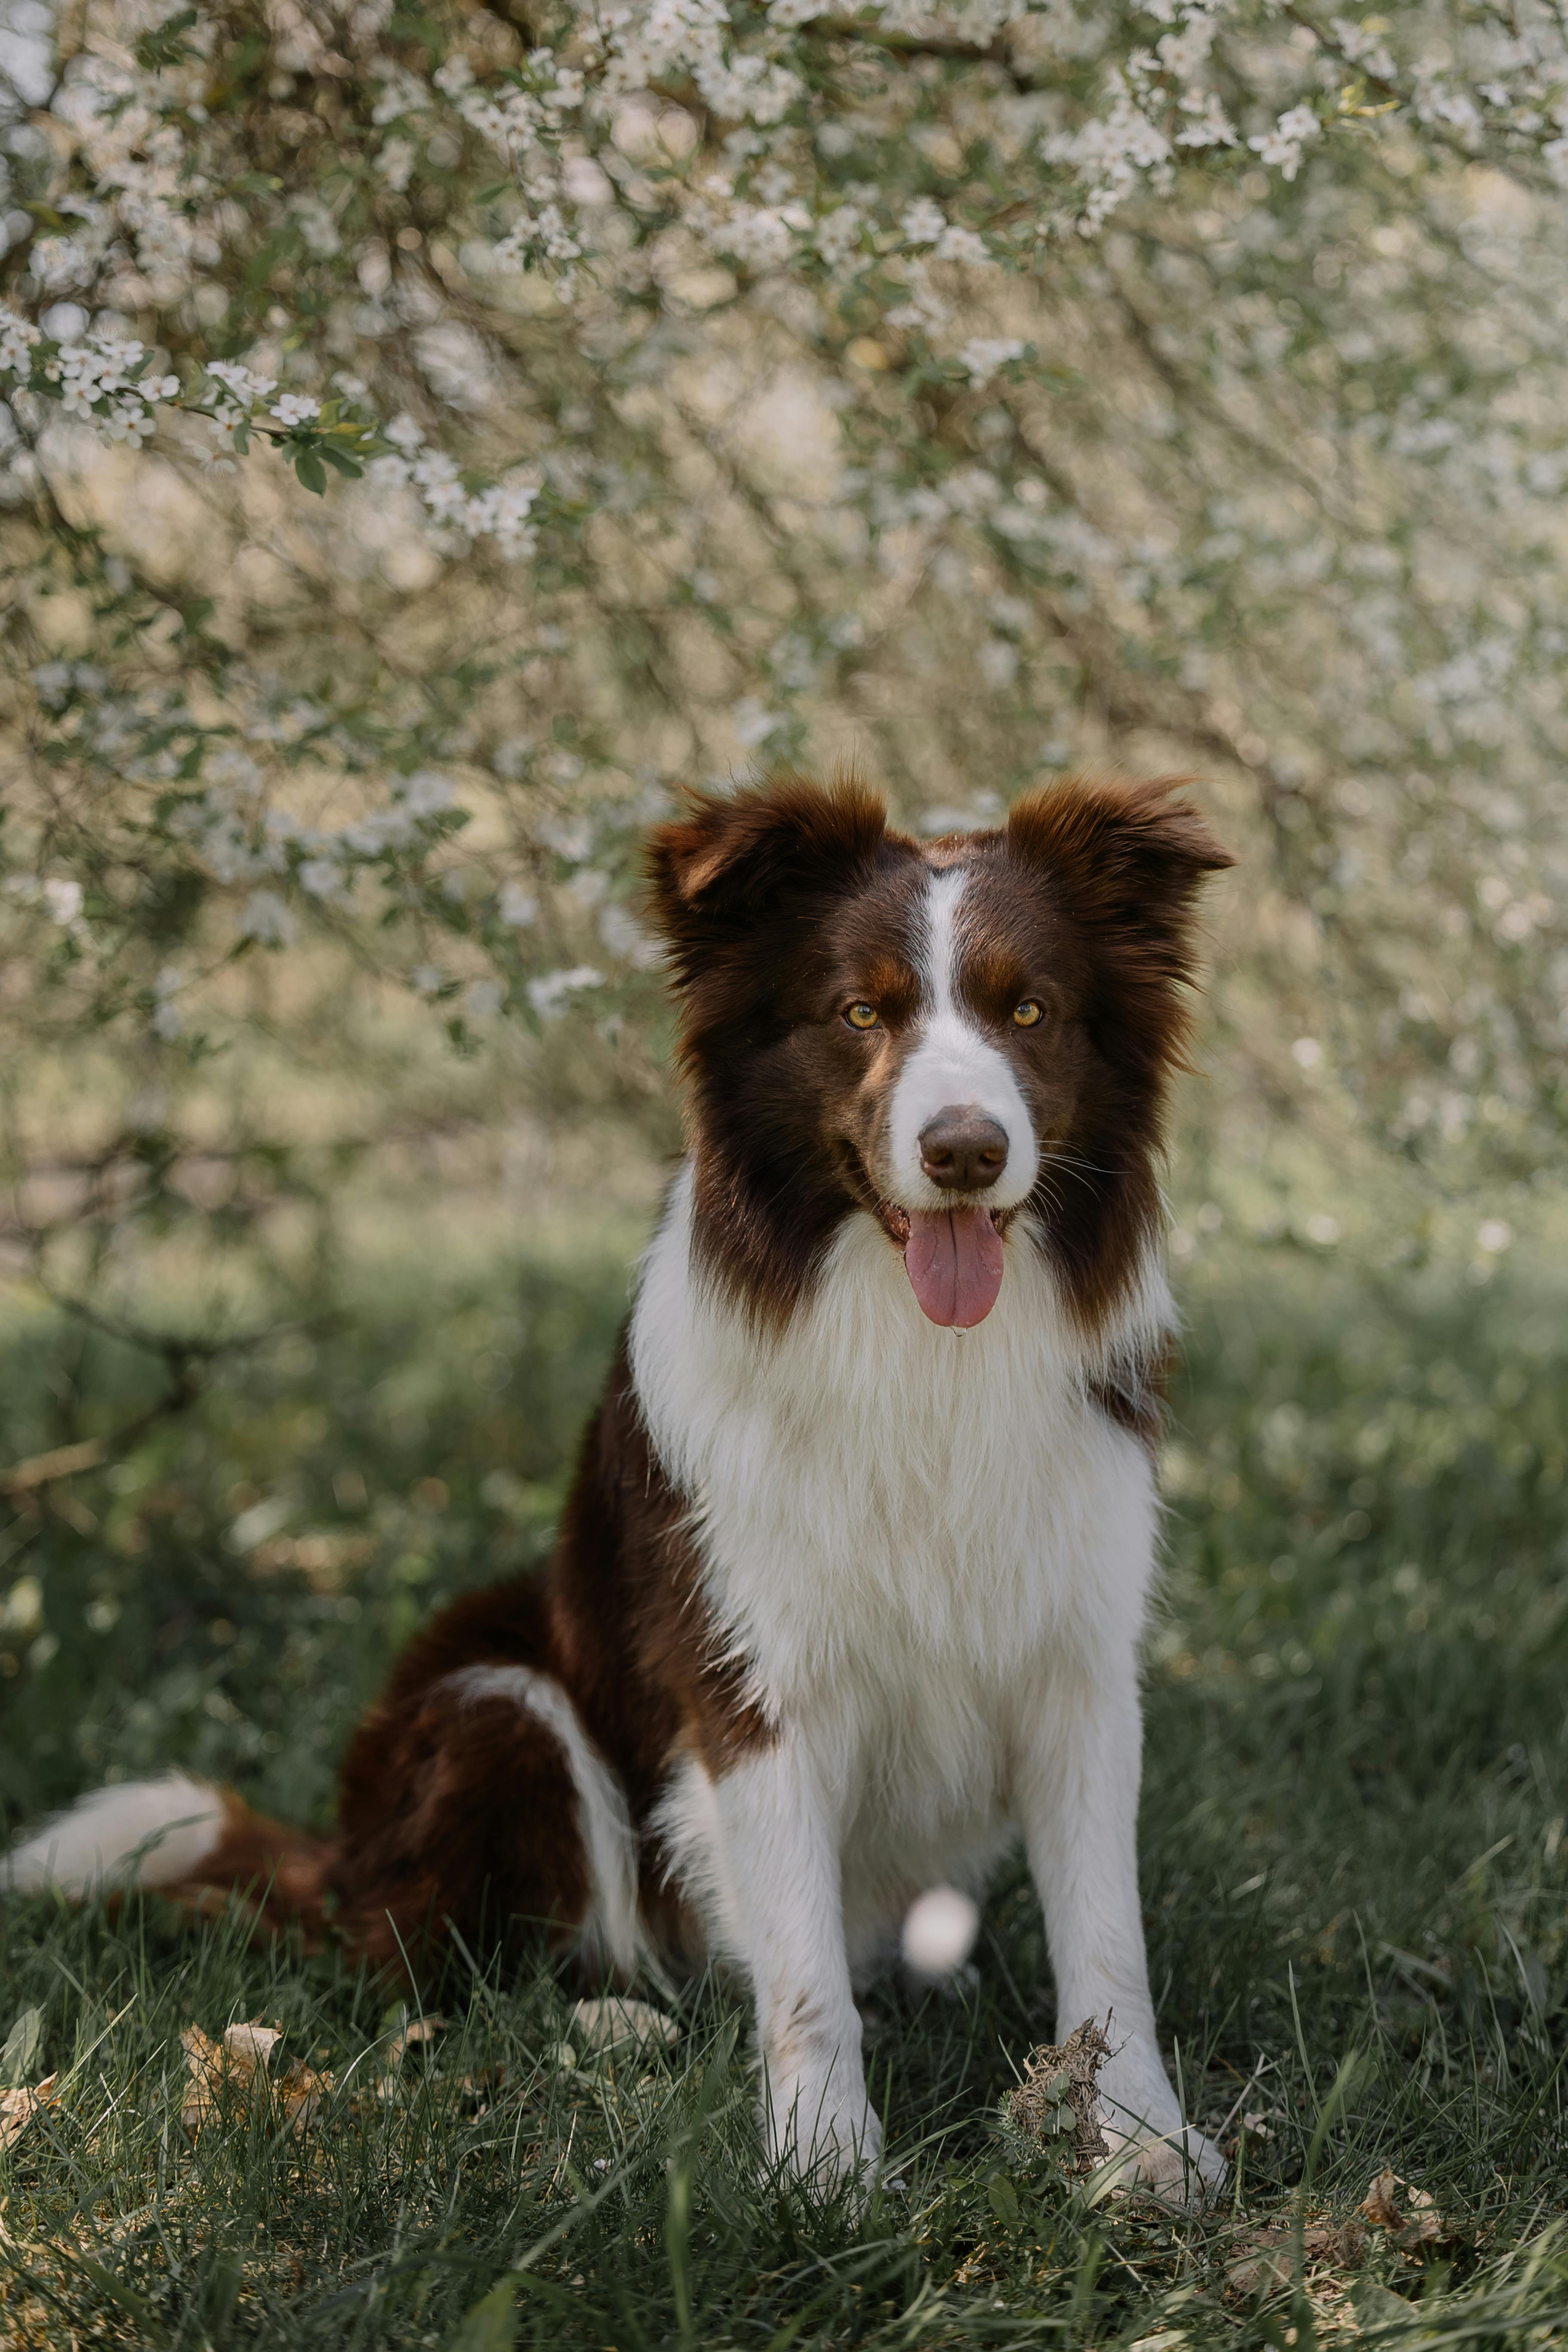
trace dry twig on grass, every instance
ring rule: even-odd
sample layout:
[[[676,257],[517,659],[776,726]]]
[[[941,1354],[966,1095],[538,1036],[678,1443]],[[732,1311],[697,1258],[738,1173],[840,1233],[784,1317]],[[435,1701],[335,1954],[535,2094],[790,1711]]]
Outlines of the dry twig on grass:
[[[1097,2084],[1100,2069],[1112,2052],[1104,2035],[1092,2017],[1079,2026],[1062,2044],[1037,2047],[1026,2062],[1024,2081],[1004,2096],[1004,2111],[1017,2131],[1045,2145],[1056,2144],[1067,2157],[1069,2171],[1085,2178],[1110,2156],[1099,2118]]]

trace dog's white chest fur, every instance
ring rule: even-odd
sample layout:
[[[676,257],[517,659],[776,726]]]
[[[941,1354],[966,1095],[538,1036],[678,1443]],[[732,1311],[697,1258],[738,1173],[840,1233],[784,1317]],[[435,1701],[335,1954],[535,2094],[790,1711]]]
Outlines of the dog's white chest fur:
[[[631,1339],[637,1395],[666,1471],[695,1507],[711,1611],[772,1715],[809,1739],[841,1801],[845,1829],[882,1784],[931,1831],[956,1811],[976,1822],[1001,1807],[1013,1727],[1060,1664],[1090,1669],[1108,1634],[1122,1640],[1142,1617],[1152,1553],[1153,1488],[1144,1451],[1088,1401],[1083,1384],[1100,1358],[1068,1325],[1046,1262],[1021,1234],[1012,1239],[1000,1298],[984,1324],[961,1337],[926,1321],[894,1251],[869,1216],[854,1215],[840,1231],[817,1292],[780,1339],[767,1339],[692,1271],[689,1171],[679,1181],[644,1269]],[[1156,1276],[1104,1347],[1163,1328],[1169,1301]]]

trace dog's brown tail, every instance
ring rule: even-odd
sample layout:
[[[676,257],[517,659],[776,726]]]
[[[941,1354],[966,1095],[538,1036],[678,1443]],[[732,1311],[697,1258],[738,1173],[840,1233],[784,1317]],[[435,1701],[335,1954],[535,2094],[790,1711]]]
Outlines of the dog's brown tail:
[[[0,1894],[55,1891],[68,1898],[149,1888],[194,1913],[220,1910],[232,1895],[249,1909],[258,1931],[300,1930],[309,1948],[325,1940],[327,1885],[334,1842],[272,1821],[252,1811],[233,1791],[174,1772],[159,1779],[105,1787],[82,1799],[0,1859]]]

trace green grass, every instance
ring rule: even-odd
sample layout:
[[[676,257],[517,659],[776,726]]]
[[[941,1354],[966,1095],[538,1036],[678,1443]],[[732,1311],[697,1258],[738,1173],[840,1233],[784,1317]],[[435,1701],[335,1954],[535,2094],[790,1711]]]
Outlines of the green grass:
[[[891,1980],[872,1995],[871,2066],[902,2180],[863,2212],[767,2175],[753,2137],[743,2012],[711,1984],[682,1999],[679,2047],[561,2063],[574,1988],[477,1976],[384,2100],[372,2092],[395,2019],[386,1990],[329,1963],[245,1949],[229,1920],[184,1930],[150,1900],[110,1918],[18,1903],[0,1916],[0,2027],[37,2005],[45,2028],[30,2074],[58,2067],[64,2094],[0,2160],[0,2342],[205,2346],[810,2347],[1271,2343],[1546,2343],[1568,2330],[1563,2053],[1568,2012],[1566,1323],[1547,1272],[1492,1283],[1338,1273],[1318,1258],[1236,1246],[1188,1276],[1189,1357],[1175,1402],[1169,1595],[1152,1642],[1142,1850],[1152,1979],[1193,2113],[1216,2123],[1237,2104],[1260,2119],[1224,2211],[1193,2219],[1085,2195],[998,2132],[998,2099],[1052,2014],[1038,1912],[1021,1876],[990,1904],[973,1989],[919,2000]],[[16,1824],[102,1777],[181,1761],[296,1817],[322,1815],[342,1735],[408,1630],[450,1592],[538,1560],[626,1294],[624,1251],[584,1243],[583,1254],[460,1276],[412,1267],[362,1283],[326,1330],[219,1365],[192,1408],[0,1529],[0,1799]],[[37,1315],[0,1333],[4,1461],[131,1422],[156,1382],[136,1353]],[[181,2027],[268,2018],[339,2086],[303,2141],[275,2132],[266,2101],[238,2097],[193,2141],[181,2124]],[[1261,2298],[1226,2284],[1249,2230],[1345,2222],[1384,2166],[1432,2196],[1444,2234],[1419,2249],[1372,2235],[1357,2267],[1311,2252]]]

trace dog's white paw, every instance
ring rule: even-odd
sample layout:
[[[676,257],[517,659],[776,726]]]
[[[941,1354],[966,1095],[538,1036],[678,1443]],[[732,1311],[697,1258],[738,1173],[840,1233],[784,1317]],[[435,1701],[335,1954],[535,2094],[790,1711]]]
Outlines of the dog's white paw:
[[[848,2179],[868,2189],[879,2172],[881,2158],[882,2129],[880,2120],[863,2093],[843,2093],[834,2082],[802,2078],[771,2087],[762,2118],[765,2142],[770,2157],[820,2190]]]
[[[1194,2208],[1209,2200],[1226,2178],[1227,2165],[1217,2146],[1184,2119],[1178,2100],[1152,2041],[1131,2040],[1107,2060],[1096,2084],[1098,2116],[1108,2159],[1101,2177],[1122,2191],[1136,2188],[1169,2202]]]
[[[1137,2187],[1166,2202],[1194,2209],[1211,2200],[1225,2183],[1229,2168],[1216,2145],[1190,2124],[1165,2133],[1146,2130],[1127,2134],[1102,2121],[1102,2131],[1118,2187],[1128,2189]]]

